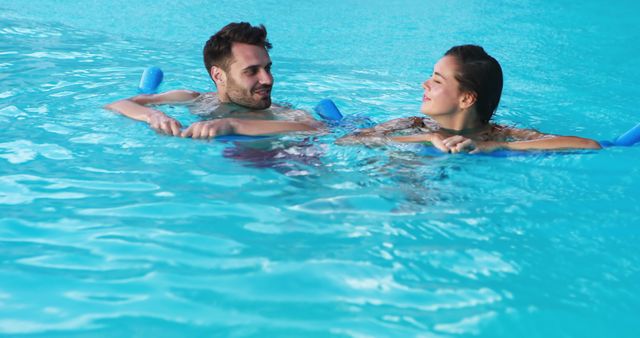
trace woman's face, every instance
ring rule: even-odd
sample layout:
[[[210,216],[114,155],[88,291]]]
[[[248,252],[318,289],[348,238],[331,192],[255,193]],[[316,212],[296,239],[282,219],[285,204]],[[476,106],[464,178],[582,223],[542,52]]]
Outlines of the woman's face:
[[[426,80],[423,84],[424,91],[421,108],[421,111],[425,114],[433,117],[445,115],[451,115],[459,111],[463,93],[459,89],[459,83],[454,76],[457,70],[458,64],[454,56],[445,56],[438,61],[434,67],[434,71],[431,77]]]

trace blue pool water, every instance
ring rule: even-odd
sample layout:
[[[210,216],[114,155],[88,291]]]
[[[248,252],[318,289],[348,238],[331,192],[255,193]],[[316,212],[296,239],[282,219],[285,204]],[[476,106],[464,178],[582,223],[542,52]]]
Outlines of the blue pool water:
[[[640,226],[640,146],[560,156],[499,159],[473,156],[421,157],[400,148],[339,147],[332,142],[346,130],[311,139],[286,137],[270,151],[242,150],[224,144],[158,136],[146,126],[101,109],[103,104],[133,94],[142,69],[153,64],[165,69],[164,89],[213,90],[200,57],[203,41],[229,21],[242,20],[266,24],[274,46],[275,100],[309,110],[321,98],[332,97],[346,114],[368,116],[377,121],[417,114],[421,96],[420,85],[442,53],[454,44],[480,43],[502,63],[505,74],[504,96],[495,121],[555,133],[610,140],[640,121],[637,105],[640,52],[637,2],[511,1],[478,2],[456,1],[334,1],[307,2],[255,1],[186,1],[162,6],[150,1],[91,1],[79,6],[39,0],[0,3],[0,178],[0,335],[27,337],[571,337],[637,337],[640,332]],[[164,109],[187,125],[197,119],[177,106]]]

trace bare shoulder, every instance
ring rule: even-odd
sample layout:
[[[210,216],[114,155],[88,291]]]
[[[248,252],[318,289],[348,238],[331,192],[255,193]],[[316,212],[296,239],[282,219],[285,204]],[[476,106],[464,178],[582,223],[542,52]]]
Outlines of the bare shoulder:
[[[281,120],[285,120],[299,122],[311,122],[317,120],[310,113],[304,110],[298,109],[294,109],[289,106],[279,105],[273,104],[271,107],[265,110],[266,111],[271,113],[275,119]]]
[[[187,90],[171,90],[163,93],[146,95],[139,95],[130,99],[133,101],[140,104],[155,104],[178,103],[188,103],[193,101],[203,94],[195,91]]]
[[[518,128],[507,126],[494,125],[492,133],[493,133],[495,138],[501,138],[507,140],[519,141],[534,140],[552,136],[554,135],[545,134],[538,131],[534,129],[526,129]]]
[[[304,110],[296,109],[292,110],[291,110],[287,113],[289,116],[293,121],[304,122],[312,121],[316,120],[310,113]]]

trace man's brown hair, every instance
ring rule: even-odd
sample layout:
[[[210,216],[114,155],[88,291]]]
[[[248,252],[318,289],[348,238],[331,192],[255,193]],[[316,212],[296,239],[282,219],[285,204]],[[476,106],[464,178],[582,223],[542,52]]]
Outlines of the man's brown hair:
[[[218,66],[227,72],[232,56],[232,47],[233,43],[243,43],[262,47],[268,51],[272,46],[270,42],[266,39],[267,33],[265,25],[254,26],[246,22],[241,22],[237,23],[230,23],[208,39],[203,49],[203,56],[205,68],[210,75],[211,66]]]

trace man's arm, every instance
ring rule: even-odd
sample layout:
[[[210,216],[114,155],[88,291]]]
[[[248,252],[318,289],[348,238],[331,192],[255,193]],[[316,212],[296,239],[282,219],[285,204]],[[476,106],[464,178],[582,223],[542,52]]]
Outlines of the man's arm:
[[[193,124],[183,131],[181,137],[204,138],[211,138],[216,136],[232,134],[248,135],[252,136],[278,134],[281,133],[307,131],[316,131],[321,130],[319,126],[308,123],[291,121],[265,120],[248,120],[232,118],[223,118],[214,120],[198,122]]]
[[[200,93],[186,90],[175,90],[159,94],[147,95],[139,95],[126,99],[121,100],[105,105],[104,108],[120,113],[135,120],[146,122],[155,130],[159,132],[175,136],[180,136],[181,124],[161,111],[144,106],[150,104],[188,103],[199,97]]]

